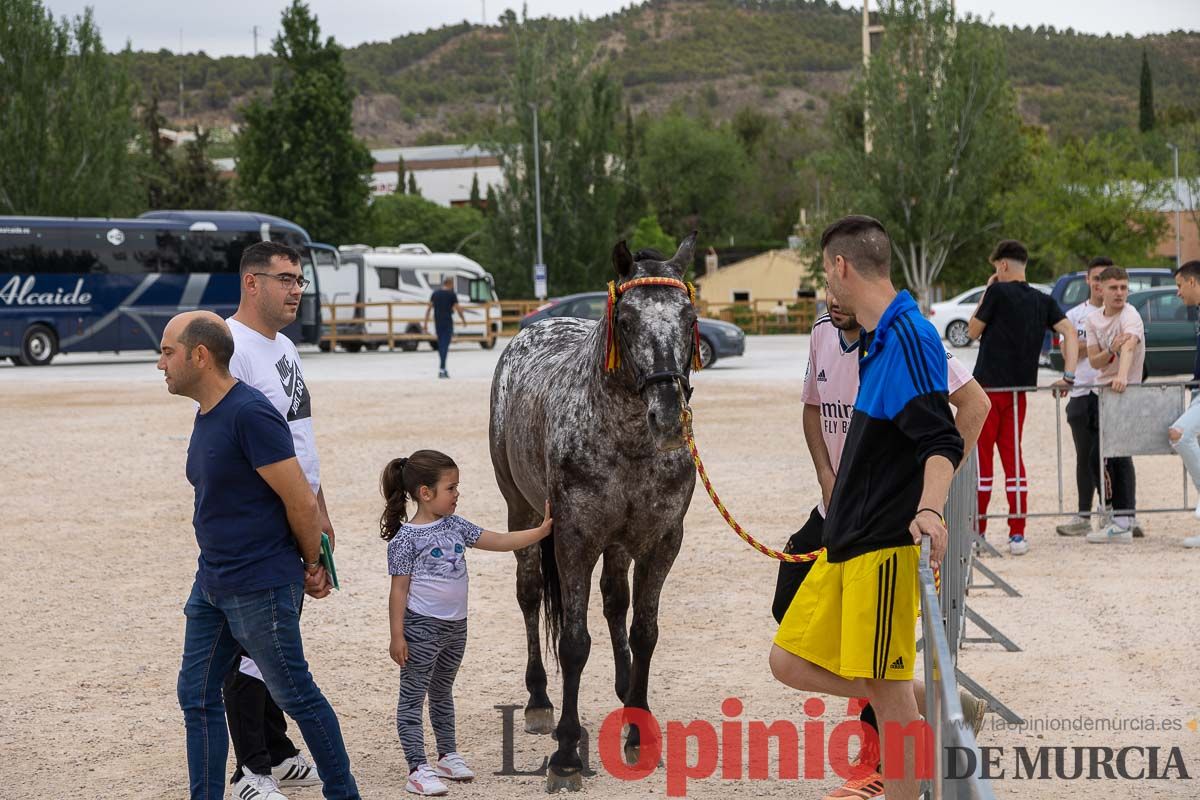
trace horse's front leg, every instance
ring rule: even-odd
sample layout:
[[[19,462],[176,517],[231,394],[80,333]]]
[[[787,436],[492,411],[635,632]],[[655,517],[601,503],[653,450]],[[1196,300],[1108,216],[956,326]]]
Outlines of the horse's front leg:
[[[600,584],[604,613],[608,624],[615,662],[615,691],[619,700],[624,704],[628,693],[631,667],[631,657],[628,640],[627,617],[630,604],[629,568],[632,560],[623,548],[614,544],[606,550],[603,557],[603,566]]]
[[[636,561],[634,568],[633,597],[633,613],[629,639],[632,653],[632,666],[629,690],[624,706],[648,711],[648,683],[651,660],[658,640],[658,613],[662,587],[678,553],[682,539],[682,523],[677,529],[665,537],[659,546]],[[641,732],[636,724],[630,724],[624,754],[628,763],[637,763],[640,754]]]
[[[547,777],[547,792],[554,793],[562,789],[577,791],[582,789],[583,762],[578,749],[581,733],[578,708],[578,701],[581,676],[589,655],[591,641],[587,626],[587,611],[591,582],[591,574],[599,553],[582,553],[583,548],[563,544],[581,538],[584,534],[559,528],[556,521],[556,556],[559,572],[563,613],[558,650],[560,666],[563,678],[562,709],[556,732],[558,748],[551,757]]]

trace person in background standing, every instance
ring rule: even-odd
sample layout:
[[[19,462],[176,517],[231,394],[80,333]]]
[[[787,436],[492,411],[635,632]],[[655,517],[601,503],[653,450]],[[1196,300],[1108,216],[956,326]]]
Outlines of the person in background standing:
[[[1182,457],[1188,473],[1199,491],[1200,489],[1200,405],[1200,326],[1198,326],[1197,352],[1194,367],[1194,379],[1192,400],[1186,411],[1169,427],[1168,434],[1172,446]],[[1200,260],[1193,260],[1182,265],[1175,274],[1178,295],[1188,307],[1200,306]],[[1200,548],[1200,534],[1184,539],[1184,546],[1190,548]],[[1194,514],[1200,520],[1200,502]]]
[[[1078,357],[1078,341],[1074,328],[1052,297],[1028,285],[1026,278],[1027,250],[1019,241],[1005,240],[998,243],[989,259],[995,271],[968,325],[969,337],[982,340],[974,375],[987,392],[992,405],[979,439],[978,527],[981,536],[986,532],[986,514],[992,491],[993,473],[993,450],[998,448],[1005,477],[1009,515],[1019,515],[1028,512],[1028,494],[1021,442],[1026,406],[1025,392],[991,391],[995,388],[1034,386],[1037,381],[1038,361],[1045,332],[1048,327],[1062,336],[1065,368],[1060,386],[1073,385]],[[1009,519],[1009,550],[1014,556],[1028,553],[1029,546],[1025,538],[1026,519],[1015,516]]]
[[[435,324],[439,357],[439,378],[449,378],[446,363],[449,348],[453,334],[453,313],[457,312],[461,321],[465,325],[465,316],[454,288],[454,277],[446,277],[441,288],[433,292],[427,306],[424,325],[428,329],[430,315],[433,315]]]

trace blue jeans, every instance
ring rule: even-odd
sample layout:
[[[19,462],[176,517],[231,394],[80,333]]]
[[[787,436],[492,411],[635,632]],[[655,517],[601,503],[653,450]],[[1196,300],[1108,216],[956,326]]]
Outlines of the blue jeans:
[[[185,606],[186,623],[183,658],[176,691],[185,722],[191,800],[223,800],[229,740],[222,696],[222,681],[240,655],[239,643],[256,662],[273,700],[296,721],[315,763],[327,800],[358,800],[359,796],[336,716],[313,679],[304,656],[299,626],[304,584],[299,583],[236,595],[213,595],[202,590],[197,581]]]
[[[448,351],[453,334],[453,327],[449,325],[437,327],[437,347],[439,355],[440,370],[445,371]]]
[[[1179,441],[1173,442],[1172,446],[1183,459],[1188,474],[1192,479],[1197,488],[1200,489],[1200,439],[1200,393],[1191,402],[1186,410],[1170,427],[1182,431],[1182,436]]]

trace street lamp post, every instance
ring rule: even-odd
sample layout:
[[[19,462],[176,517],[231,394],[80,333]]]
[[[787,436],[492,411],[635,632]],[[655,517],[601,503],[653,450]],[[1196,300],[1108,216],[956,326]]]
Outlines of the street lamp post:
[[[1179,196],[1179,149],[1177,145],[1169,143],[1167,146],[1173,150],[1174,172],[1173,196],[1175,205],[1175,228],[1176,250],[1176,269],[1182,264],[1181,257],[1181,204]]]
[[[542,230],[542,219],[540,189],[540,141],[538,131],[538,109],[536,104],[530,103],[533,114],[534,177],[535,181],[535,201],[537,248],[537,260],[535,266],[535,294],[538,282],[536,276],[538,269],[545,270],[543,255]]]

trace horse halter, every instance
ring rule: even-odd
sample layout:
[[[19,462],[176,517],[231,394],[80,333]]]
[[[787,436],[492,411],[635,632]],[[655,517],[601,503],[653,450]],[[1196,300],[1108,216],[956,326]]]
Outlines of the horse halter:
[[[605,372],[611,372],[619,368],[621,359],[617,325],[619,297],[629,290],[637,287],[660,286],[675,288],[687,293],[691,304],[695,305],[695,289],[693,285],[673,278],[653,277],[643,277],[628,281],[618,286],[615,281],[608,283],[608,298],[606,315],[608,324],[606,346]],[[672,382],[684,393],[685,401],[690,400],[693,390],[686,374],[673,370],[669,370],[643,374],[635,363],[634,368],[637,375],[637,389],[639,393],[655,383]],[[698,320],[693,323],[692,340],[692,369],[697,371],[701,369]]]

